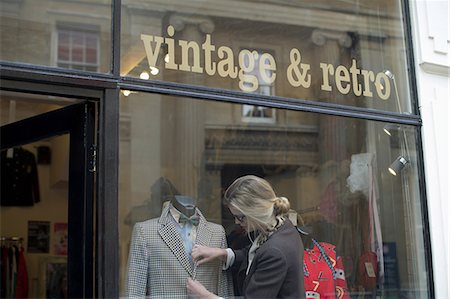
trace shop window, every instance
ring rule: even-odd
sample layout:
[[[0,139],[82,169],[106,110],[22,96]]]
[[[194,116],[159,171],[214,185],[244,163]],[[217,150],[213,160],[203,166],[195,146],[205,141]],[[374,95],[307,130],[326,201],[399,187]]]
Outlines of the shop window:
[[[57,32],[57,48],[56,63],[58,67],[87,71],[97,72],[99,67],[99,36],[98,32],[66,28],[60,28]]]
[[[399,125],[360,119],[277,109],[283,117],[283,123],[261,126],[243,122],[233,114],[244,109],[243,105],[135,92],[122,95],[120,103],[119,212],[120,296],[126,296],[159,290],[164,298],[174,298],[185,291],[185,282],[189,261],[179,263],[184,257],[184,244],[175,231],[165,231],[166,242],[157,233],[157,220],[168,215],[167,205],[175,196],[190,197],[207,221],[222,225],[230,248],[238,249],[251,243],[247,235],[236,223],[223,201],[224,190],[238,177],[251,174],[265,178],[273,185],[278,195],[289,199],[291,210],[288,216],[293,223],[306,229],[336,263],[335,280],[326,262],[316,267],[312,265],[316,259],[324,260],[314,246],[319,247],[308,237],[304,242],[309,270],[309,290],[313,291],[320,271],[327,275],[313,296],[326,293],[325,286],[336,288],[342,298],[376,298],[429,298],[423,232],[423,220],[420,199],[417,153],[415,149],[416,131],[413,126]],[[196,279],[208,283],[212,290],[227,298],[217,287],[217,281],[202,264],[198,269]],[[143,247],[139,237],[140,228],[148,228],[150,241]],[[148,267],[139,267],[145,257]],[[170,279],[178,275],[185,278],[178,281]],[[220,233],[216,233],[214,239],[220,239]],[[160,260],[164,261],[164,267],[160,267]]]

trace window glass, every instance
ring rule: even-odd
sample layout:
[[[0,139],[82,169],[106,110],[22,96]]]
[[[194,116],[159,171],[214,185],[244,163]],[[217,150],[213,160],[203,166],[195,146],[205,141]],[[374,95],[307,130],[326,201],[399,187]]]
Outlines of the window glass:
[[[111,55],[112,51],[111,32],[111,0],[82,1],[78,0],[65,1],[45,0],[35,1],[27,0],[19,1],[2,1],[0,8],[0,60],[74,69],[95,72],[109,73],[111,69]]]
[[[428,272],[425,259],[424,230],[418,179],[417,151],[415,147],[417,130],[413,127],[394,124],[263,107],[276,115],[273,123],[246,122],[242,117],[243,105],[124,91],[120,103],[119,225],[120,283],[121,295],[125,295],[127,287],[126,278],[130,271],[138,270],[128,268],[132,231],[136,223],[160,217],[165,202],[177,194],[191,197],[207,220],[223,226],[229,246],[235,249],[249,243],[248,236],[239,229],[222,199],[224,191],[235,178],[251,173],[266,178],[274,187],[277,195],[287,197],[291,204],[290,220],[310,232],[314,239],[334,246],[343,271],[338,274],[348,295],[387,298],[429,298]],[[160,255],[172,254],[163,250],[150,252],[149,260],[141,265],[144,286],[146,275],[154,270]],[[164,261],[159,277],[165,277],[165,267],[176,273],[182,267],[181,263]],[[167,286],[167,291],[184,287],[184,284]],[[150,243],[164,242],[161,238],[155,237]],[[305,239],[305,247],[311,248],[311,240]],[[136,256],[143,257],[145,250]]]
[[[405,37],[403,23],[402,1],[379,0],[375,1],[338,1],[312,0],[293,2],[279,0],[267,1],[226,1],[209,0],[200,2],[175,0],[169,3],[153,0],[122,1],[121,75],[148,80],[158,80],[191,84],[261,94],[316,101],[397,112],[411,112],[407,70]]]

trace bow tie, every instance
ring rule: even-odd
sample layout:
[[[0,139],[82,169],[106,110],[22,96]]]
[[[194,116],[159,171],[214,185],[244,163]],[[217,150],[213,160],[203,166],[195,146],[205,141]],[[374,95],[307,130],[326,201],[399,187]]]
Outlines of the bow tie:
[[[185,216],[187,215],[181,214],[180,213],[179,223],[182,224],[186,224],[188,223],[194,226],[198,226],[199,222],[199,216],[195,215],[194,215],[190,217]]]

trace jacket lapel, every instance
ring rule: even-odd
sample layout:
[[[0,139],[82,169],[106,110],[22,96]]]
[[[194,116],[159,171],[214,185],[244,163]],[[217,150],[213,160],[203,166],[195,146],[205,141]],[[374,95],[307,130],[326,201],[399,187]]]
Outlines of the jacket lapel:
[[[197,233],[195,245],[196,244],[207,246],[210,246],[210,242],[212,235],[211,231],[208,229],[206,220],[202,214],[197,208],[196,211],[199,216],[199,224],[197,228]]]
[[[212,232],[208,229],[206,220],[202,214],[197,208],[196,212],[199,217],[199,224],[197,228],[197,232],[195,244],[197,244],[207,246],[211,246],[210,241],[212,236]],[[194,267],[194,277],[196,277],[196,273],[197,267]]]
[[[161,237],[188,273],[192,276],[194,276],[194,272],[184,247],[183,241],[180,235],[175,226],[174,222],[169,213],[170,205],[168,205],[163,211],[159,220],[159,227],[158,232]]]

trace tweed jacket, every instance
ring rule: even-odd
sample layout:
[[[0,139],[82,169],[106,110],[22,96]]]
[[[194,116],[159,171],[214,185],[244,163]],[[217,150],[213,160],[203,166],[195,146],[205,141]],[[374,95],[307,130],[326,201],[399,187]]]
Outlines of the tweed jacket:
[[[201,283],[210,291],[222,297],[229,297],[233,295],[233,288],[230,274],[223,270],[221,261],[210,262],[197,267],[192,265],[184,248],[182,239],[176,228],[169,210],[171,205],[168,205],[162,212],[160,217],[136,223],[133,230],[128,263],[127,284],[126,297],[131,298],[187,298],[186,282],[188,277],[192,277]],[[212,247],[227,248],[225,233],[222,226],[207,221],[198,209],[195,209],[200,218],[197,229],[196,244]]]
[[[304,250],[301,238],[297,230],[293,225],[290,220],[286,219],[284,224],[268,238],[269,239],[257,249],[249,270],[248,274],[246,275],[248,263],[248,248],[235,251],[235,261],[232,269],[237,272],[238,289],[241,295],[248,299],[256,298],[260,299],[265,298],[287,298],[298,299],[305,298],[305,294],[303,264],[303,254]]]

